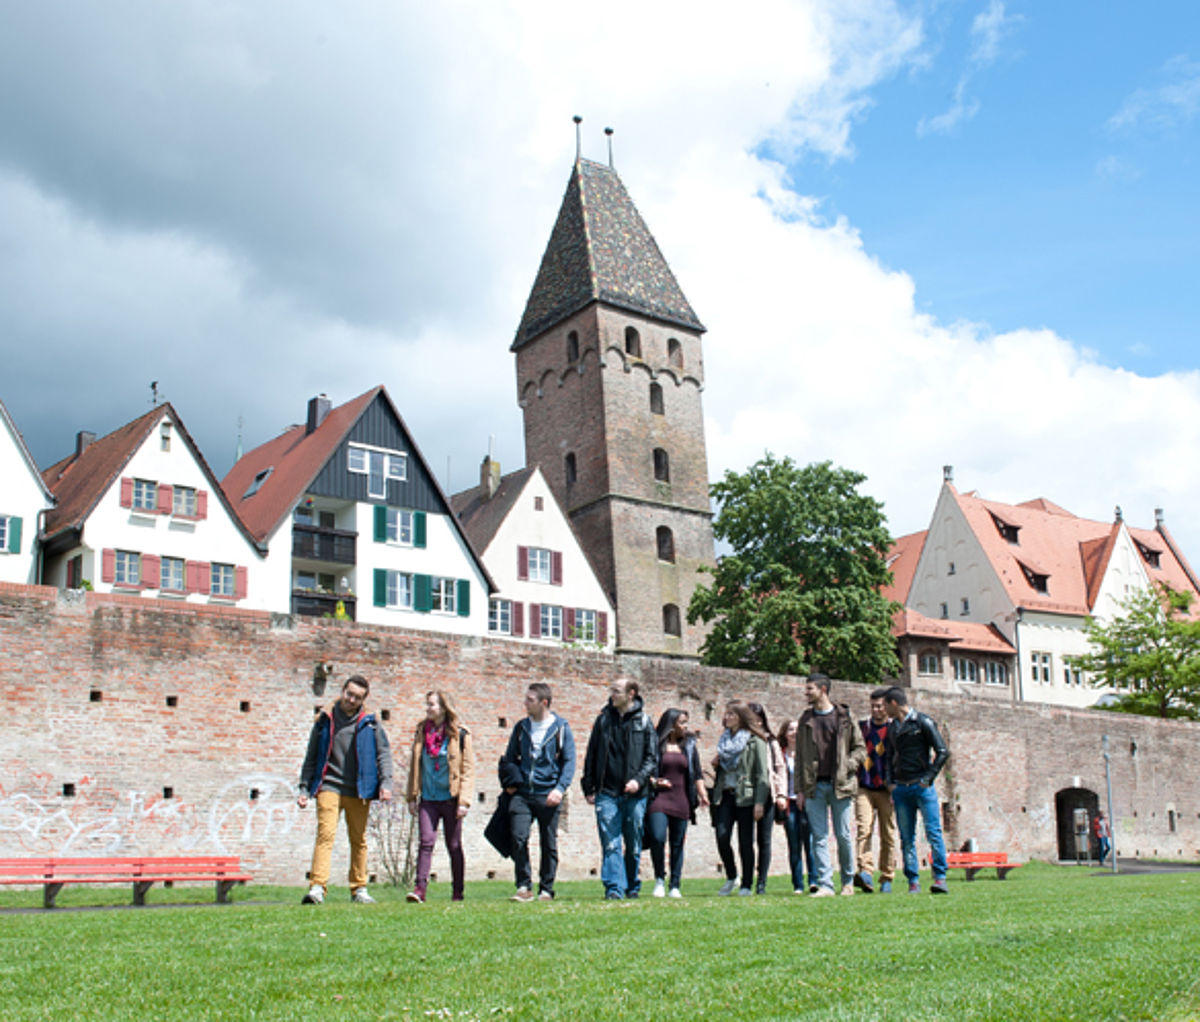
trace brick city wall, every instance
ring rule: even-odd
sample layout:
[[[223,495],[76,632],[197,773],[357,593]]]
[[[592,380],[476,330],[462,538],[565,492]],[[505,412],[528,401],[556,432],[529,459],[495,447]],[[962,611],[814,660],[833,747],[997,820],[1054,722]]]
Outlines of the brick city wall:
[[[373,682],[369,705],[386,717],[395,752],[398,788],[406,772],[409,742],[428,688],[448,689],[476,737],[480,799],[467,821],[465,833],[469,877],[510,876],[510,866],[484,843],[481,832],[497,795],[495,767],[529,681],[544,680],[555,688],[555,708],[574,724],[582,756],[588,730],[612,680],[624,674],[640,680],[648,709],[656,715],[669,704],[686,707],[699,730],[706,760],[715,749],[721,703],[732,695],[761,700],[776,724],[804,707],[799,679],[707,668],[686,661],[638,658],[302,619],[253,612],[5,584],[0,586],[0,670],[6,725],[0,733],[0,856],[236,852],[260,882],[302,883],[311,850],[315,817],[294,804],[295,782],[315,707],[328,703],[350,673],[362,673]],[[1200,857],[1200,790],[1187,770],[1200,725],[1045,707],[1014,707],[940,693],[918,693],[917,704],[941,721],[954,752],[940,785],[952,847],[974,837],[982,850],[1002,849],[1019,859],[1057,857],[1056,793],[1073,787],[1105,794],[1101,735],[1110,734],[1117,845],[1122,855]],[[563,877],[587,877],[599,866],[594,822],[577,786],[570,793],[561,843]],[[711,829],[702,824],[688,836],[688,874],[717,876]],[[868,687],[838,683],[834,694],[865,713]],[[332,681],[322,696],[314,695],[314,667],[332,663]],[[786,871],[785,841],[776,828],[774,872]],[[344,839],[339,837],[334,877],[339,881],[346,868]],[[372,848],[372,871],[379,869],[379,850]],[[440,849],[434,867],[447,876]]]

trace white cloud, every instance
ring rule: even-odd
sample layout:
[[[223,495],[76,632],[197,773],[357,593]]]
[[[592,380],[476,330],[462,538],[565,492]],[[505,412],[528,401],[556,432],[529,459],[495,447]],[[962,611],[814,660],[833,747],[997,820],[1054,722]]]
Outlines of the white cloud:
[[[1141,130],[1152,131],[1168,131],[1189,122],[1200,112],[1200,64],[1181,55],[1169,59],[1158,72],[1162,84],[1137,89],[1126,98],[1120,107],[1107,121],[1107,127],[1111,133],[1124,133]]]

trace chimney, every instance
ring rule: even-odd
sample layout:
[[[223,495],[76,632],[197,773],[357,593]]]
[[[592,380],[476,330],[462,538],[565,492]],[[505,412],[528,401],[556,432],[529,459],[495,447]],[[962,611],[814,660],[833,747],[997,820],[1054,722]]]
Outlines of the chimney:
[[[501,472],[499,463],[489,456],[482,460],[480,468],[480,487],[483,500],[490,500],[499,488]]]
[[[953,483],[954,474],[953,474],[953,465],[943,465],[943,479],[945,483]]]
[[[78,459],[86,448],[96,440],[96,433],[88,431],[79,431],[76,436],[76,441],[75,458]]]
[[[1154,508],[1155,527],[1160,530],[1164,523],[1165,520],[1163,508]]]
[[[1115,521],[1120,523],[1123,519],[1123,512],[1121,506],[1117,505],[1114,510]]]
[[[322,393],[308,402],[308,406],[306,426],[306,435],[312,433],[320,426],[331,409],[331,402],[326,395]]]

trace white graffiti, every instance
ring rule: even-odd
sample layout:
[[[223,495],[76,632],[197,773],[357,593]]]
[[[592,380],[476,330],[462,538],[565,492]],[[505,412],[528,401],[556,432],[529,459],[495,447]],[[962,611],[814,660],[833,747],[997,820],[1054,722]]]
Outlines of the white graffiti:
[[[246,774],[224,786],[213,801],[207,816],[207,839],[214,851],[235,854],[239,845],[265,844],[269,839],[289,834],[295,824],[299,810],[295,800],[295,783],[287,778],[270,774]],[[253,800],[247,797],[251,790],[257,795]]]
[[[1051,808],[1047,803],[1031,810],[1028,815],[1032,824],[1035,828],[1040,830],[1052,825],[1054,818],[1054,814]]]

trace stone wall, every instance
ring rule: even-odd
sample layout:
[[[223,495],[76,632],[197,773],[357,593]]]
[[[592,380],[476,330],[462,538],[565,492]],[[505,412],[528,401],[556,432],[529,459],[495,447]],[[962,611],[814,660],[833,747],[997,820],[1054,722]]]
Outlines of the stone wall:
[[[555,691],[554,708],[575,726],[581,762],[588,732],[613,678],[637,678],[652,715],[673,704],[690,710],[706,760],[715,749],[721,704],[732,695],[761,700],[775,725],[804,708],[799,679],[702,667],[689,661],[630,657],[289,617],[258,612],[0,583],[0,683],[6,722],[0,733],[0,855],[238,853],[259,881],[302,884],[314,833],[314,811],[295,807],[295,782],[315,708],[329,703],[350,673],[362,673],[373,683],[368,706],[380,713],[392,738],[399,789],[407,769],[408,749],[427,689],[442,688],[453,694],[476,739],[480,796],[464,829],[469,877],[510,876],[510,867],[481,838],[497,794],[496,765],[529,681],[547,681]],[[1187,770],[1200,725],[1041,706],[1011,706],[929,691],[913,700],[942,723],[954,755],[939,787],[948,809],[946,823],[952,848],[973,837],[981,850],[1004,850],[1017,859],[1057,857],[1056,795],[1066,789],[1088,789],[1105,797],[1101,736],[1110,735],[1117,846],[1121,855],[1200,858],[1200,790]],[[594,823],[577,784],[569,795],[561,842],[562,877],[591,876],[600,865]],[[717,877],[711,830],[704,819],[688,838],[688,873]],[[834,694],[865,714],[868,687],[838,683]],[[774,872],[786,871],[786,847],[781,828],[775,830]],[[317,695],[316,665],[333,665],[327,689]],[[344,841],[339,837],[334,876],[339,881],[346,868]],[[448,876],[440,849],[434,867]]]

